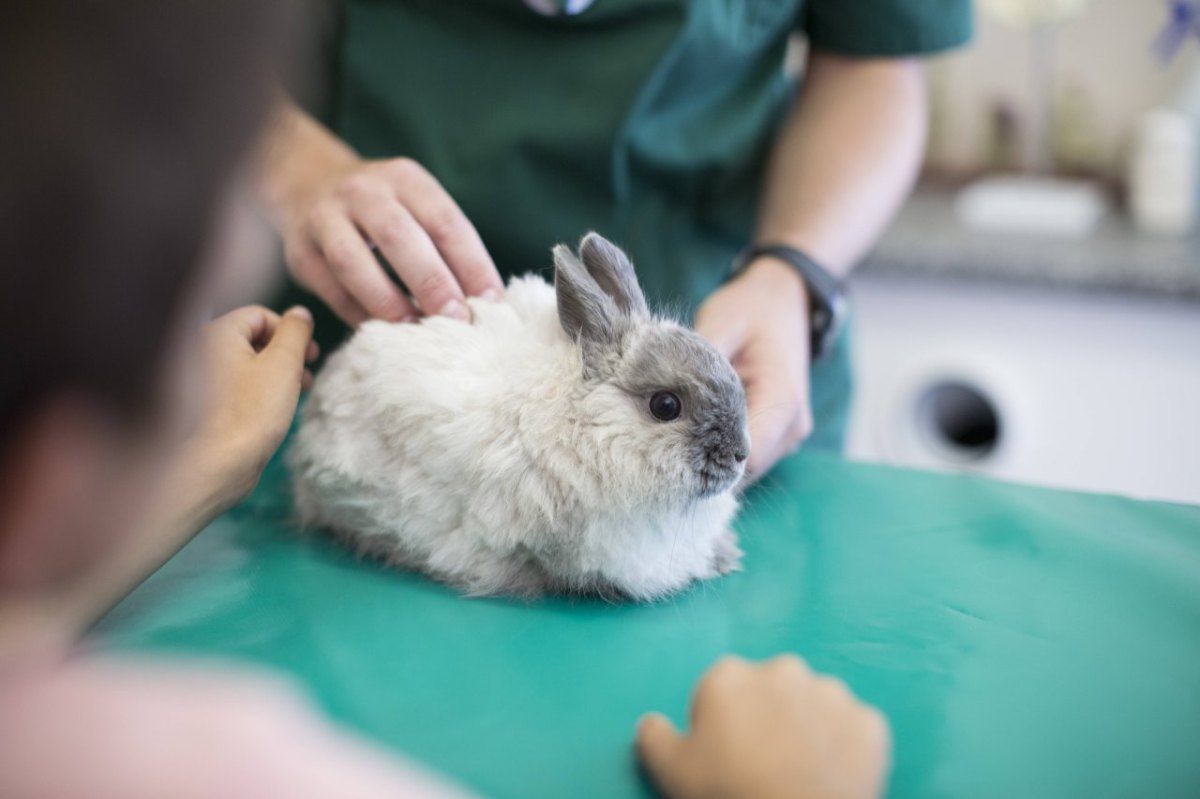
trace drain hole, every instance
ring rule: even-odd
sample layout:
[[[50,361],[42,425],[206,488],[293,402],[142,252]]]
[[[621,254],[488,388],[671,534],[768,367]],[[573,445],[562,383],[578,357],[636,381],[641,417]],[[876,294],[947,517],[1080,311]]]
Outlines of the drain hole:
[[[999,442],[1001,431],[1001,423],[997,410],[989,398],[974,386],[958,381],[948,381],[933,385],[924,392],[918,403],[919,424],[929,444],[946,457],[962,461],[976,461],[985,458],[993,452]]]

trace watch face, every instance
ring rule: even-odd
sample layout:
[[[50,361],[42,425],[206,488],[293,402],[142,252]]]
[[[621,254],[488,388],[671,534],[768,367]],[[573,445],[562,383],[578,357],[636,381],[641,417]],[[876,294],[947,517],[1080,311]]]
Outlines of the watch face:
[[[534,11],[545,16],[574,16],[582,13],[593,5],[594,0],[524,0],[525,4]]]

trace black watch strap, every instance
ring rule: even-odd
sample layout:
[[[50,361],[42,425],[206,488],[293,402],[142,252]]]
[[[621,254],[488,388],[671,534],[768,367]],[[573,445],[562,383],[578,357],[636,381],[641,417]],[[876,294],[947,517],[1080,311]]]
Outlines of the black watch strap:
[[[808,289],[809,303],[811,359],[816,361],[828,356],[832,350],[845,318],[845,294],[842,282],[802,251],[786,245],[768,244],[749,247],[735,258],[729,279],[739,276],[755,261],[763,257],[772,257],[785,263],[798,273]]]

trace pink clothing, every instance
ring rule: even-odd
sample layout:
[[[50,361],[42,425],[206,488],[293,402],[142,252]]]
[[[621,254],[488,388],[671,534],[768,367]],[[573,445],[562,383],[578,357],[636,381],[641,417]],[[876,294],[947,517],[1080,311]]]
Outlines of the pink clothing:
[[[301,799],[409,797],[452,798],[466,795],[321,720],[298,693],[275,678],[222,668],[174,665],[144,660],[83,657],[62,662],[0,666],[0,796],[10,799],[256,799],[271,797]]]

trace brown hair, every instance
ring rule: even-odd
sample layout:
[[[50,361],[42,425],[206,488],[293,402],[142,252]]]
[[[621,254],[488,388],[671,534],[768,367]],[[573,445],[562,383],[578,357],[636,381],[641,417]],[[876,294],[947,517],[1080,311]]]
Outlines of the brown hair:
[[[8,0],[0,4],[0,298],[0,452],[26,415],[52,395],[74,391],[129,414],[141,411],[154,385],[164,340],[203,254],[204,244],[229,178],[249,147],[268,110],[281,49],[285,0]]]

